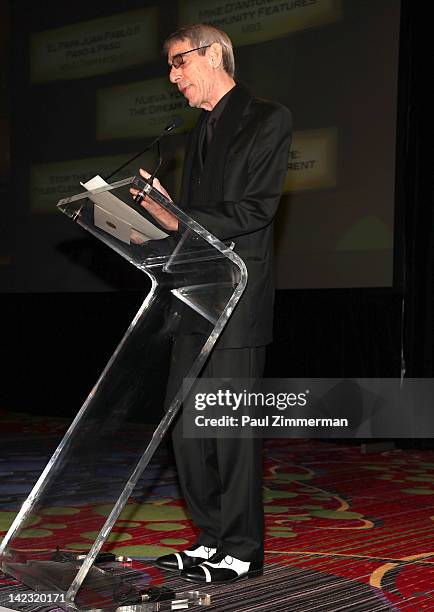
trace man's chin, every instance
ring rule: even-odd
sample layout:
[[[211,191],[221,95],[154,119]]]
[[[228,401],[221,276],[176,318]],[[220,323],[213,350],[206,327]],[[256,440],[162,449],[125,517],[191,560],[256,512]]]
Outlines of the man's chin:
[[[190,98],[188,97],[185,99],[187,99],[189,106],[193,108],[197,107],[197,101],[194,100],[194,98]]]
[[[190,95],[190,93],[191,92],[187,91],[183,93],[184,97],[187,101],[190,107],[197,107],[197,100],[194,99],[194,95]]]

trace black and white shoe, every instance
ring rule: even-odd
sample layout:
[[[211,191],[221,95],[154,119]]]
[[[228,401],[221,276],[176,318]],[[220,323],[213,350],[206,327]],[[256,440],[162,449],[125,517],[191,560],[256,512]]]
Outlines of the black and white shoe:
[[[215,553],[209,560],[181,571],[180,577],[191,582],[210,583],[220,583],[231,582],[246,577],[252,577],[257,576],[263,573],[263,561],[243,561],[233,557],[220,553]]]
[[[165,555],[157,558],[155,562],[158,567],[170,571],[175,571],[186,570],[207,560],[216,553],[216,548],[195,545],[193,548],[182,551],[182,552]]]

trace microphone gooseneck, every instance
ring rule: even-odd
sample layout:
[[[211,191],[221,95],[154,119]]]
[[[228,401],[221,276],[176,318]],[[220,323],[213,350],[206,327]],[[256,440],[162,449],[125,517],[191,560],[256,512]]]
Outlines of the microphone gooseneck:
[[[155,177],[160,168],[162,163],[162,159],[159,142],[162,137],[167,133],[179,127],[183,124],[183,119],[179,116],[174,116],[171,122],[164,129],[161,135],[153,142],[151,146],[155,144],[158,146],[159,161],[156,167],[148,179],[145,179],[145,182],[150,186],[152,186]],[[135,204],[139,205],[143,201],[145,194],[143,190],[137,194],[134,199]]]
[[[113,171],[112,173],[108,175],[105,179],[107,181],[114,175],[149,150],[163,138],[166,134],[179,127],[183,124],[183,119],[179,116],[173,116],[172,120],[154,140],[146,147],[141,151],[135,155]]]

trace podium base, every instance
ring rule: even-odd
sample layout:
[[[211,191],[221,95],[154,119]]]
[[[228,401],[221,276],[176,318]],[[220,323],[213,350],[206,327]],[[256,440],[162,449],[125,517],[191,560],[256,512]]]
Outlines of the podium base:
[[[126,561],[132,561],[122,557],[117,559],[109,553],[102,553],[90,569],[74,601],[67,600],[67,591],[78,571],[85,555],[56,551],[50,560],[41,560],[5,563],[5,572],[9,569],[12,575],[17,576],[18,580],[30,588],[34,592],[18,593],[9,604],[13,610],[26,611],[31,603],[33,608],[38,603],[43,607],[50,605],[61,608],[69,612],[97,612],[106,610],[112,612],[145,612],[169,610],[185,610],[197,605],[206,606],[211,604],[211,595],[195,590],[177,593],[172,589],[163,585],[138,588],[131,584],[131,575],[127,581],[122,574]],[[107,567],[99,567],[97,562],[109,565]]]

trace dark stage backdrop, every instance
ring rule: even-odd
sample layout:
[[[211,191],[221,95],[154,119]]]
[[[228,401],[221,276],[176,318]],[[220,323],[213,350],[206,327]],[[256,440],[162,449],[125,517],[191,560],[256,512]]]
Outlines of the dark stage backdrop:
[[[276,227],[276,269],[278,288],[314,288],[391,287],[399,272],[394,262],[395,168],[400,1],[367,2],[363,0],[255,0],[228,2],[224,0],[180,0],[173,2],[142,0],[91,2],[79,0],[69,3],[13,0],[10,25],[13,33],[11,84],[13,111],[13,164],[11,206],[7,206],[7,250],[3,246],[0,271],[3,292],[89,292],[145,288],[145,278],[56,211],[57,200],[80,190],[79,182],[97,173],[105,175],[144,147],[176,114],[184,117],[183,127],[164,141],[164,165],[160,178],[176,199],[179,188],[185,133],[197,120],[197,111],[189,108],[167,79],[167,66],[159,51],[165,36],[184,22],[207,21],[225,29],[234,41],[238,78],[258,95],[281,102],[291,109],[294,119],[294,141]],[[139,165],[135,163],[116,178],[135,174]],[[156,161],[152,153],[141,161],[150,168]]]
[[[424,16],[418,4],[408,0],[322,2],[312,0],[179,3],[171,2],[119,1],[59,3],[13,0],[10,16],[5,3],[1,4],[1,56],[0,125],[2,214],[0,218],[0,283],[1,357],[0,408],[44,414],[75,414],[115,348],[147,292],[146,278],[55,210],[56,200],[78,190],[78,181],[109,171],[145,146],[172,115],[183,115],[186,129],[196,117],[167,83],[167,67],[158,50],[165,36],[183,20],[210,19],[226,29],[235,42],[239,78],[259,94],[288,104],[294,114],[295,138],[277,224],[277,274],[280,288],[276,295],[275,340],[269,348],[266,375],[285,377],[397,377],[405,367],[407,376],[433,376],[433,280],[434,258],[432,190],[431,111],[425,91],[431,74],[425,65]],[[165,140],[162,180],[174,195],[179,188],[184,139],[183,131]],[[399,45],[399,94],[397,118],[396,83]],[[11,167],[8,153],[9,127],[12,133]],[[7,192],[10,166],[13,190]],[[142,163],[156,163],[152,155]],[[13,123],[6,121],[10,107]],[[136,173],[135,164],[126,174]]]

